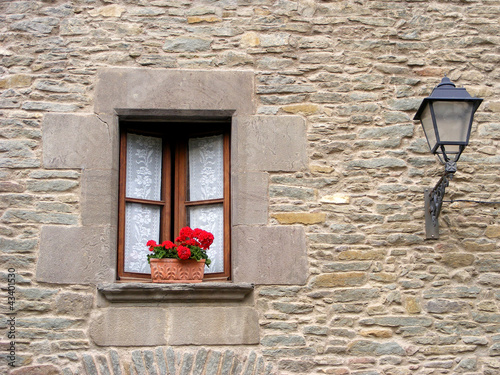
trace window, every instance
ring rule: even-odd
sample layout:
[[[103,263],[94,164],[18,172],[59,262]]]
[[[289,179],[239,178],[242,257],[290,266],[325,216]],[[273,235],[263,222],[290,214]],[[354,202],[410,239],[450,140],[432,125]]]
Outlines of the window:
[[[212,263],[205,271],[205,279],[228,279],[230,275],[230,202],[229,198],[230,184],[230,122],[208,122],[204,123],[139,121],[120,121],[120,170],[118,248],[118,275],[119,279],[136,278],[150,278],[150,270],[146,256],[149,251],[146,246],[146,242],[151,239],[160,242],[167,240],[174,240],[182,227],[187,226],[204,229],[214,234],[215,239],[208,253]]]

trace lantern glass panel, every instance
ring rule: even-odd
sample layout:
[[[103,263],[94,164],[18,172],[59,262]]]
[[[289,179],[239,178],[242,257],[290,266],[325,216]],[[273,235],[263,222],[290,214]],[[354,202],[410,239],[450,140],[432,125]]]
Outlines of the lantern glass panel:
[[[436,140],[437,142],[436,135],[434,129],[431,113],[429,104],[427,104],[421,115],[420,119],[431,151],[434,151],[434,147],[436,146]]]
[[[457,144],[468,145],[469,128],[471,124],[471,119],[473,112],[473,102],[467,101],[437,101],[432,103],[438,131],[438,141],[442,144]],[[454,146],[447,145],[449,146],[445,146],[447,152],[458,152],[458,145]]]

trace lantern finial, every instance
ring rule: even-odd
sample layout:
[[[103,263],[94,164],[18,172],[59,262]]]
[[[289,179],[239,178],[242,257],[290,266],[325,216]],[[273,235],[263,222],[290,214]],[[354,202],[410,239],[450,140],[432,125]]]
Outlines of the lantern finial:
[[[456,87],[456,86],[445,74],[445,76],[437,86],[438,87],[447,86]]]

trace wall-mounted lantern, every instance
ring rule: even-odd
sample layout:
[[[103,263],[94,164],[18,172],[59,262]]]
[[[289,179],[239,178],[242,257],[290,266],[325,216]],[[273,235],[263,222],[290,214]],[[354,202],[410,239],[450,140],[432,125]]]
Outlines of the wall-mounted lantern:
[[[430,96],[424,99],[413,120],[420,120],[430,149],[433,154],[437,154],[440,160],[445,166],[445,174],[432,190],[425,189],[425,222],[427,239],[439,239],[439,228],[438,219],[445,190],[457,169],[456,164],[462,152],[468,144],[474,115],[483,99],[471,97],[465,88],[457,88],[448,77],[444,77],[438,86],[434,88]]]

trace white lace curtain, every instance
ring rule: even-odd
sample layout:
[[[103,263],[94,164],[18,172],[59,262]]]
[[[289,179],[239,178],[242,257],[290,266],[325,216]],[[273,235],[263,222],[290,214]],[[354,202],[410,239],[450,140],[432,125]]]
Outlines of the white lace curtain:
[[[188,149],[189,153],[189,201],[198,201],[223,198],[224,175],[223,164],[223,135],[189,139]],[[208,252],[209,257],[212,261],[210,268],[206,267],[205,272],[208,273],[223,272],[224,261],[223,256],[224,239],[223,212],[223,208],[222,204],[214,204],[210,205],[205,205],[189,207],[188,212],[188,222],[190,227],[195,228],[200,228],[210,232],[214,235],[214,242],[211,246]]]

